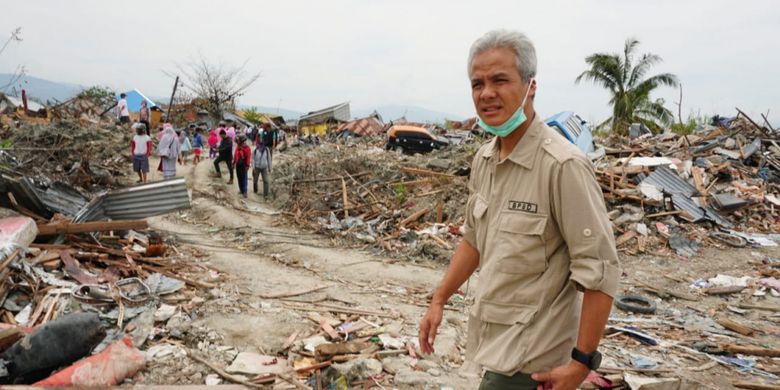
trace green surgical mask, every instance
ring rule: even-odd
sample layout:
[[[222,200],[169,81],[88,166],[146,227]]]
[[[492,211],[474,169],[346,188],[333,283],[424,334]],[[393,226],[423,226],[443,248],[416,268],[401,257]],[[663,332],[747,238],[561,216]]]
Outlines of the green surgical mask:
[[[523,124],[527,119],[527,118],[524,112],[524,106],[531,88],[531,86],[534,80],[532,78],[528,88],[521,104],[512,116],[502,124],[497,126],[491,126],[487,124],[478,116],[478,125],[489,133],[501,137],[506,137]]]

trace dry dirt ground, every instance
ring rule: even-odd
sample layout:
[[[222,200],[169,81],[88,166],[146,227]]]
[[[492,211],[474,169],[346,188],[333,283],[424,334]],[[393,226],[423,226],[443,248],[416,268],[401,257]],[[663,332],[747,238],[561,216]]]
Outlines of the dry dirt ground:
[[[424,312],[426,295],[434,289],[446,270],[446,264],[413,264],[375,256],[354,249],[335,247],[327,238],[286,225],[283,217],[250,191],[249,199],[241,199],[235,184],[228,187],[224,179],[211,178],[212,164],[208,159],[197,165],[179,166],[179,176],[186,176],[193,198],[192,209],[148,220],[151,227],[166,233],[181,246],[189,246],[206,253],[208,264],[219,271],[219,287],[203,293],[204,298],[197,301],[189,322],[180,326],[189,336],[182,342],[191,348],[199,350],[216,364],[225,367],[241,350],[275,355],[294,331],[306,332],[312,329],[305,307],[349,306],[354,309],[398,315],[393,325],[399,336],[415,340],[418,322]],[[707,248],[692,259],[668,258],[656,256],[623,257],[622,292],[642,293],[654,299],[659,307],[656,315],[636,315],[613,309],[613,316],[643,322],[613,323],[617,326],[631,326],[671,343],[679,342],[689,346],[697,342],[750,341],[776,346],[778,331],[772,325],[772,313],[754,310],[739,314],[728,311],[726,306],[736,306],[745,295],[708,297],[696,302],[673,299],[664,300],[639,289],[642,281],[689,293],[691,281],[721,273],[738,276],[755,274],[752,262],[760,261],[767,256],[780,257],[780,250]],[[603,342],[607,366],[628,366],[634,353],[657,360],[656,372],[641,375],[681,378],[713,388],[730,388],[733,380],[759,381],[760,377],[721,365],[707,366],[708,358],[668,346],[642,346],[634,339],[618,333]],[[401,385],[388,379],[379,382],[386,388],[441,388],[472,389],[478,387],[479,377],[460,366],[468,297],[461,297],[446,314],[437,345],[437,355],[416,362],[416,368]],[[180,352],[151,358],[146,370],[139,379],[139,384],[202,384],[213,371],[205,366],[190,360]],[[748,338],[723,332],[716,335],[696,327],[708,320],[722,315],[753,324],[759,331]],[[327,285],[326,289],[286,300],[262,298],[268,295]],[[766,302],[778,306],[780,299],[768,297]],[[476,275],[470,282],[470,292],[479,279]],[[308,301],[305,305],[291,300]]]

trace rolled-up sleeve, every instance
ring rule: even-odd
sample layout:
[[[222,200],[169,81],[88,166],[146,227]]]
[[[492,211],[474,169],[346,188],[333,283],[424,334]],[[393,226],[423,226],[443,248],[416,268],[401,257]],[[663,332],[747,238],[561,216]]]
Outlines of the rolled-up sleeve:
[[[570,279],[579,289],[598,290],[614,297],[617,291],[621,272],[611,223],[607,215],[603,195],[589,162],[583,158],[576,157],[562,163],[556,179],[553,183],[553,213],[570,254]]]
[[[476,232],[474,228],[474,218],[473,214],[474,202],[476,197],[474,194],[470,194],[467,202],[464,217],[464,223],[460,229],[460,232],[464,240],[466,240],[473,248],[477,248],[476,237]]]

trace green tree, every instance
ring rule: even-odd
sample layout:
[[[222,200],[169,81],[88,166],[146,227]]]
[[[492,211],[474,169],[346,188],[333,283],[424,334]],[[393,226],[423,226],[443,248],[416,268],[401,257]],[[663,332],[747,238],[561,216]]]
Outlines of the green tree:
[[[95,102],[100,106],[108,106],[117,102],[116,93],[112,88],[105,86],[95,85],[91,87],[81,91],[76,97],[82,98],[86,98],[90,99]]]
[[[576,78],[575,83],[579,83],[584,80],[592,82],[609,90],[611,97],[609,103],[613,108],[612,117],[605,122],[611,122],[612,131],[624,134],[631,123],[638,122],[643,123],[652,129],[657,130],[672,123],[673,119],[672,113],[664,107],[663,99],[652,100],[649,93],[661,86],[677,87],[678,83],[677,77],[669,72],[646,77],[651,68],[663,60],[660,56],[650,53],[643,53],[637,60],[635,51],[640,42],[634,38],[629,38],[625,43],[623,53],[595,53],[585,58],[589,68]]]
[[[262,117],[262,113],[260,112],[259,112],[258,108],[254,106],[244,110],[242,113],[243,118],[249,122],[256,125],[260,123]]]

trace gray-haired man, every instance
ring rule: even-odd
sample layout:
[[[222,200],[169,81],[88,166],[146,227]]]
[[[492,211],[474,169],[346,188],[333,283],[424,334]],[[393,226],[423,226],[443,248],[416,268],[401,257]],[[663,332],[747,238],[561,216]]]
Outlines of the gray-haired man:
[[[601,191],[589,162],[577,148],[543,123],[534,110],[536,91],[536,55],[532,42],[520,32],[495,30],[478,39],[471,48],[468,65],[473,100],[481,128],[497,136],[480,148],[473,160],[463,237],[421,323],[419,339],[423,353],[432,353],[436,331],[441,321],[444,303],[479,267],[480,273],[474,304],[470,311],[466,358],[486,369],[480,389],[513,389],[534,388],[575,389],[601,361],[597,348],[611,308],[612,297],[616,291],[620,273],[611,225],[606,213]]]

